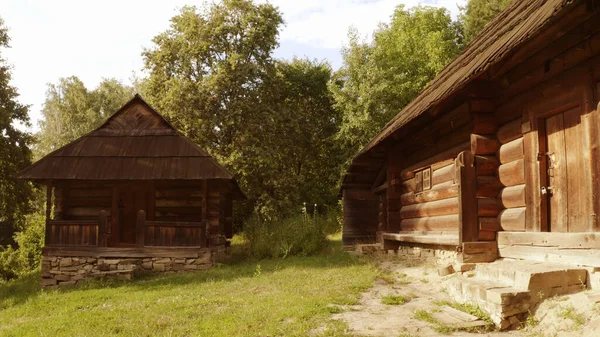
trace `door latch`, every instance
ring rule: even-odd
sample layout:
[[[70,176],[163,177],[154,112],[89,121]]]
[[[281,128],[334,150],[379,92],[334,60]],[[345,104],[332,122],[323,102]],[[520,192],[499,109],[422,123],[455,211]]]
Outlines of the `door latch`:
[[[553,191],[553,186],[549,186],[547,187],[543,186],[541,189],[541,193],[542,195],[546,195],[547,194],[551,196]]]

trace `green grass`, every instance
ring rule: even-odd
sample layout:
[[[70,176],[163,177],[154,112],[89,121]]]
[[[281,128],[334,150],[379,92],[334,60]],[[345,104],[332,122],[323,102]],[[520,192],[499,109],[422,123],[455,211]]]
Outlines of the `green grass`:
[[[585,318],[582,314],[577,312],[577,311],[574,307],[569,305],[570,306],[562,307],[560,310],[558,314],[560,318],[571,320],[573,323],[573,328],[575,329],[579,329],[585,322]]]
[[[337,310],[332,309],[331,304],[352,304],[357,302],[360,292],[371,287],[379,271],[374,265],[344,252],[338,247],[320,256],[253,261],[233,262],[201,272],[149,277],[130,282],[90,282],[77,288],[43,291],[39,287],[39,274],[33,274],[22,279],[0,285],[0,336],[230,336],[305,336],[314,329],[325,326],[325,330],[319,330],[322,336],[345,336],[345,323],[330,318]]]
[[[388,295],[382,297],[382,303],[388,305],[401,305],[406,303],[412,299],[408,296],[398,295]]]

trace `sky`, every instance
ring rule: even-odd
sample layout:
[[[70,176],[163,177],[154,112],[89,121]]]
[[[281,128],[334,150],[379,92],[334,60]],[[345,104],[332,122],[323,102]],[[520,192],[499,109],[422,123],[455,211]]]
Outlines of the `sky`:
[[[1,0],[0,15],[9,31],[10,47],[1,51],[1,55],[12,67],[12,85],[16,87],[20,95],[19,102],[30,105],[31,131],[37,131],[48,83],[57,83],[59,78],[75,75],[81,79],[89,89],[94,89],[103,78],[115,78],[129,84],[134,74],[142,77],[143,60],[141,54],[144,48],[152,48],[152,38],[169,28],[170,20],[185,5],[201,6],[204,0],[104,0],[100,1],[62,0]],[[367,40],[380,22],[388,22],[396,6],[403,3],[408,7],[423,5],[448,8],[455,18],[458,12],[458,5],[463,5],[467,0],[270,0],[271,4],[278,6],[283,15],[285,24],[280,31],[280,45],[275,53],[275,57],[289,59],[295,56],[329,61],[335,71],[342,63],[340,49],[347,41],[348,28],[354,26]]]

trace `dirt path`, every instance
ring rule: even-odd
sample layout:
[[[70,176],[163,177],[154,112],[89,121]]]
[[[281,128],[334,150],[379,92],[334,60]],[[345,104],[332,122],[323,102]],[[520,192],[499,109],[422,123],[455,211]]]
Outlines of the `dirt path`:
[[[333,315],[334,319],[342,320],[347,323],[353,335],[360,336],[398,336],[402,337],[415,336],[516,336],[530,337],[561,336],[600,336],[600,310],[587,299],[587,294],[583,293],[549,299],[542,304],[535,314],[535,318],[528,321],[521,330],[500,332],[493,329],[481,329],[472,332],[454,329],[434,319],[427,321],[427,314],[434,315],[450,305],[455,303],[447,293],[446,288],[448,283],[456,274],[440,277],[435,266],[405,260],[384,258],[379,262],[383,277],[377,279],[375,287],[362,294],[359,305],[341,306],[343,312]],[[389,305],[381,302],[392,297],[398,300],[406,299],[406,303],[397,305]]]

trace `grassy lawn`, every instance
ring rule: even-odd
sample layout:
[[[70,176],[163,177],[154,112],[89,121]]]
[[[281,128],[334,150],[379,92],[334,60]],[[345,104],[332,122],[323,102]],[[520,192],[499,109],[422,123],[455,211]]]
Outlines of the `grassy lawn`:
[[[0,336],[105,336],[109,335],[130,336],[305,336],[314,329],[321,327],[316,336],[344,336],[345,324],[330,319],[331,311],[329,304],[350,304],[357,301],[359,293],[372,285],[378,269],[366,261],[343,252],[338,241],[327,254],[311,257],[294,257],[276,260],[249,261],[230,263],[201,272],[149,277],[130,282],[91,282],[76,289],[41,291],[39,287],[39,273],[7,284],[0,284]]]

